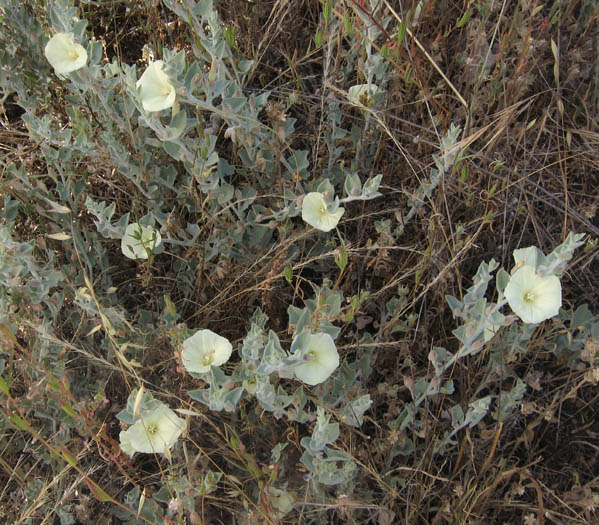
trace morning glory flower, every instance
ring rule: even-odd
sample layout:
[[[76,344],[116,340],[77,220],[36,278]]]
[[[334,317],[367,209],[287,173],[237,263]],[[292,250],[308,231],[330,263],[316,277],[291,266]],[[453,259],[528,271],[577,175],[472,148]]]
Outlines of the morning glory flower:
[[[126,430],[120,432],[119,437],[121,449],[130,456],[137,452],[144,453],[164,453],[173,446],[186,427],[186,421],[178,417],[173,410],[161,403],[157,408],[143,416],[130,427]]]
[[[151,254],[162,242],[160,233],[156,228],[149,226],[145,226],[138,223],[132,223],[127,226],[121,242],[121,249],[123,254],[130,259],[148,259],[148,250]]]
[[[85,49],[82,45],[75,43],[72,33],[57,33],[47,43],[44,50],[45,55],[57,74],[66,74],[79,69],[85,66],[87,61],[87,53]]]
[[[318,192],[311,192],[304,196],[302,207],[302,219],[311,226],[326,233],[335,228],[344,212],[344,208],[339,208],[335,213],[329,213],[327,205],[324,195]]]
[[[545,276],[538,274],[532,266],[524,265],[512,275],[504,291],[505,296],[513,312],[525,323],[538,323],[557,315],[562,304],[560,279],[554,275]]]
[[[309,333],[303,333],[296,337],[292,346],[296,346],[300,347],[295,351],[303,351],[305,361],[295,367],[294,371],[297,378],[307,384],[313,386],[323,382],[332,374],[339,365],[339,356],[334,342],[330,334],[322,333],[313,334]]]
[[[176,94],[174,86],[170,82],[168,76],[163,72],[164,62],[158,59],[157,61],[151,62],[137,82],[136,87],[138,88],[143,107],[147,112],[154,112],[163,110],[172,107],[175,101]]]
[[[370,83],[366,84],[360,84],[350,87],[348,91],[348,97],[351,101],[356,102],[362,103],[367,106],[372,105],[374,96],[378,94],[381,90],[379,89],[377,85]]]
[[[232,353],[232,345],[227,339],[207,329],[201,329],[183,342],[182,362],[187,371],[195,373],[204,373],[209,372],[211,366],[219,366],[227,362]]]

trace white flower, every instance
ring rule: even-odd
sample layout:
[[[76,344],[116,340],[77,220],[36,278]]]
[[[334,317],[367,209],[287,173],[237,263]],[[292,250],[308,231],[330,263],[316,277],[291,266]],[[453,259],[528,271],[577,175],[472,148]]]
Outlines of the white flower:
[[[367,106],[371,105],[373,102],[373,97],[381,91],[377,85],[370,83],[366,84],[360,84],[350,87],[348,91],[348,97],[351,101],[356,102],[362,103]]]
[[[302,338],[299,351],[304,350],[304,355],[307,360],[297,366],[294,370],[296,377],[303,382],[313,386],[323,382],[332,374],[339,365],[339,356],[333,340],[330,335],[325,333],[311,334],[303,333],[296,338]]]
[[[124,255],[131,259],[148,259],[148,251],[152,252],[162,243],[161,234],[157,229],[150,226],[145,226],[138,223],[132,223],[127,226],[126,230],[121,242],[121,249]]]
[[[514,312],[524,323],[539,323],[558,314],[561,305],[561,286],[559,278],[555,275],[545,276],[537,274],[532,266],[524,265],[512,275],[505,289],[504,293],[509,305]]]
[[[183,365],[189,372],[198,373],[202,373],[209,372],[212,365],[219,366],[227,362],[232,353],[232,345],[227,339],[207,329],[201,329],[183,342],[182,361]]]
[[[324,195],[318,192],[311,192],[304,196],[302,207],[302,219],[307,223],[315,228],[324,232],[327,232],[335,228],[344,212],[344,208],[339,208],[335,213],[329,213]]]
[[[142,417],[129,428],[125,431],[120,432],[119,437],[121,448],[127,455],[132,456],[135,452],[148,453],[164,453],[173,446],[186,427],[186,421],[176,416],[174,411],[162,403],[156,409]]]
[[[154,112],[163,110],[172,107],[175,101],[176,94],[175,89],[164,72],[163,69],[164,64],[162,60],[158,60],[150,63],[136,84],[139,91],[143,107],[147,112]]]
[[[79,69],[85,66],[87,61],[87,53],[85,49],[82,45],[75,43],[73,35],[69,33],[57,33],[47,43],[44,51],[45,55],[57,74],[66,74]]]

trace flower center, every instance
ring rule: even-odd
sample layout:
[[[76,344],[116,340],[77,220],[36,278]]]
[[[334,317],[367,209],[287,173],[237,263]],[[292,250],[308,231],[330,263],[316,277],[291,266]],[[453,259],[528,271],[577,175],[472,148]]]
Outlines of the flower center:
[[[325,204],[323,204],[320,206],[320,210],[319,210],[321,215],[326,215],[328,213]]]
[[[73,50],[72,49],[69,53],[69,57],[72,61],[76,61],[78,59],[78,55],[77,51]]]
[[[210,349],[203,355],[202,359],[202,363],[204,366],[208,366],[212,364],[214,357],[215,350],[214,349]]]
[[[535,296],[535,295],[533,292],[529,291],[524,294],[524,300],[526,303],[530,303],[534,302]]]
[[[146,426],[147,433],[150,435],[153,435],[157,433],[158,431],[158,425],[152,423]]]

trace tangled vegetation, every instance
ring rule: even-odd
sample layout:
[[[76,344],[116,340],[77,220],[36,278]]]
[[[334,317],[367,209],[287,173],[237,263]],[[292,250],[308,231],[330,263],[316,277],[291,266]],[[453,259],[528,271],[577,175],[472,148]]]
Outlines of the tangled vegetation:
[[[599,277],[597,240],[599,235],[599,61],[597,0],[514,1],[372,0],[0,0],[0,520],[14,524],[419,523],[596,523],[599,519]]]

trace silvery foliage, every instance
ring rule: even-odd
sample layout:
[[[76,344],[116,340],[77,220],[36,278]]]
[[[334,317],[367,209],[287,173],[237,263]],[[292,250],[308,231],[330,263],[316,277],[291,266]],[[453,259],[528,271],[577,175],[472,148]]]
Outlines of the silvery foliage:
[[[71,74],[64,82],[71,126],[58,131],[50,115],[39,117],[32,110],[23,117],[34,137],[42,141],[42,152],[61,177],[70,177],[70,184],[81,184],[70,173],[70,165],[84,158],[109,159],[119,177],[132,184],[143,201],[139,209],[145,209],[164,229],[171,214],[186,216],[191,214],[203,217],[210,233],[203,249],[205,265],[222,256],[245,260],[255,251],[267,248],[277,229],[289,230],[289,220],[299,215],[297,201],[308,189],[329,190],[334,195],[334,184],[346,191],[340,202],[377,198],[381,175],[375,176],[362,183],[354,165],[350,173],[337,163],[319,179],[310,182],[309,151],[281,147],[291,141],[296,119],[287,117],[282,109],[267,126],[261,123],[263,114],[281,103],[271,101],[271,92],[250,92],[243,87],[254,64],[237,56],[227,43],[224,29],[210,1],[164,2],[189,25],[198,39],[193,62],[183,52],[163,51],[166,71],[177,90],[177,111],[168,116],[163,112],[148,113],[143,110],[136,86],[140,72],[135,67],[115,61],[103,65],[101,42],[87,40],[85,34],[86,22],[74,19],[75,11],[68,0],[61,0],[48,8],[53,29],[72,33],[89,47],[89,66]],[[99,235],[117,239],[127,221],[124,216],[115,216],[114,206],[87,196],[84,208],[95,216]],[[195,221],[170,232],[165,244],[184,247],[196,246],[201,229]],[[231,140],[243,166],[235,167],[216,150],[217,136],[224,131],[225,140]],[[177,261],[181,272],[191,272],[190,262]],[[180,162],[186,173],[177,173],[172,166],[172,159]],[[273,195],[272,188],[280,188],[280,195]],[[363,144],[355,144],[358,157]],[[293,103],[291,99],[283,102],[287,108]],[[176,194],[175,200],[165,197],[170,193]],[[376,140],[362,142],[375,146]]]
[[[455,390],[454,381],[445,379],[445,375],[459,361],[466,357],[475,355],[485,348],[491,348],[489,367],[492,373],[487,380],[489,384],[495,378],[513,377],[513,385],[510,390],[494,395],[488,395],[469,401],[466,411],[458,403],[447,410],[452,427],[435,445],[435,452],[443,452],[448,446],[457,444],[454,437],[463,428],[476,426],[493,408],[493,418],[498,421],[504,421],[519,407],[527,386],[506,364],[501,349],[515,355],[524,353],[536,327],[518,322],[516,316],[503,314],[500,310],[507,304],[503,292],[509,280],[509,273],[493,260],[480,264],[471,284],[461,301],[449,295],[445,298],[455,318],[462,322],[453,332],[460,345],[456,353],[452,353],[441,347],[433,347],[428,356],[434,372],[432,379],[406,380],[413,401],[405,405],[403,411],[389,426],[401,436],[392,453],[405,455],[413,452],[414,442],[407,434],[411,430],[417,437],[424,437],[424,426],[426,402],[438,394],[452,395]],[[568,335],[557,336],[557,344],[548,345],[559,353],[568,353],[572,363],[580,362],[585,340],[599,333],[599,323],[595,322],[588,309],[580,308],[573,314],[561,309],[557,322],[570,321]],[[538,248],[515,251],[515,256],[535,257],[535,266],[546,274],[561,274],[572,257],[575,249],[583,245],[583,234],[571,234],[546,257]],[[497,302],[489,301],[486,296],[496,270],[495,280],[497,295]],[[563,332],[563,325],[559,324],[550,329],[547,337]],[[574,348],[566,343],[567,339],[575,343]],[[486,332],[493,337],[485,337]],[[581,323],[575,326],[572,321]]]
[[[325,410],[338,410],[340,422],[357,427],[361,426],[366,412],[372,404],[369,394],[365,394],[362,383],[371,372],[370,363],[372,351],[365,351],[358,361],[351,363],[345,362],[325,381],[316,387],[321,402],[315,413],[310,407],[304,388],[300,383],[289,391],[280,380],[293,378],[295,366],[302,362],[303,354],[287,351],[274,331],[265,329],[268,318],[259,308],[253,314],[247,334],[238,349],[241,360],[229,376],[218,367],[212,367],[210,373],[195,375],[208,383],[209,387],[188,392],[191,397],[214,410],[234,411],[239,400],[255,398],[263,410],[273,413],[274,417],[302,423],[317,421],[312,440],[301,442],[306,449],[302,461],[310,471],[313,482],[329,485],[349,482],[355,472],[355,465],[346,453],[323,446],[334,441],[338,434],[338,424],[329,424],[330,414],[325,416]],[[341,307],[345,302],[340,292],[332,291],[325,286],[317,291],[317,297],[306,301],[305,308],[289,307],[290,326],[293,330],[292,340],[298,334],[307,332],[324,332],[336,338],[340,331],[331,321],[346,319],[360,306],[355,304],[347,309]]]
[[[182,502],[184,508],[191,509],[195,508],[195,499],[199,496],[203,496],[215,491],[223,473],[207,470],[202,472],[199,484],[196,479],[193,483],[186,475],[180,473],[167,485],[163,486],[149,498],[145,502],[143,508],[139,508],[140,493],[137,487],[128,492],[124,499],[125,505],[154,523],[161,520],[164,511],[161,505],[166,505],[167,516],[172,519],[176,514],[176,508],[167,504],[173,500],[173,493],[176,500]],[[127,425],[133,425],[136,421],[157,409],[162,403],[154,398],[149,392],[145,391],[140,395],[136,388],[129,394],[126,406],[115,417]],[[130,519],[130,514],[123,509],[116,508],[112,511],[124,521]]]
[[[322,407],[318,407],[316,423],[311,436],[302,438],[301,443],[305,450],[300,460],[307,468],[313,481],[327,485],[335,485],[347,483],[354,478],[357,469],[349,454],[341,450],[327,446],[336,441],[339,435],[339,423],[330,423],[330,415],[327,415]]]
[[[346,129],[339,90],[328,85],[325,110],[327,162],[318,178],[309,151],[290,149],[297,121],[285,114],[297,100],[267,91],[251,91],[246,87],[256,65],[234,53],[211,0],[165,0],[165,5],[187,23],[195,36],[194,57],[164,49],[165,69],[177,91],[177,112],[145,113],[135,85],[142,71],[116,60],[104,64],[102,42],[88,39],[85,20],[77,20],[72,1],[58,0],[48,5],[49,26],[55,31],[70,32],[88,48],[88,65],[60,81],[40,52],[49,35],[18,0],[4,0],[0,30],[0,101],[15,93],[26,114],[22,116],[48,167],[46,181],[31,176],[18,160],[3,167],[14,198],[5,194],[2,214],[8,225],[0,229],[0,315],[14,327],[15,313],[22,305],[34,305],[31,322],[39,321],[38,357],[51,362],[63,347],[51,328],[56,320],[90,336],[79,342],[80,346],[127,363],[124,353],[154,324],[151,313],[142,310],[134,327],[114,292],[107,247],[121,237],[129,220],[161,225],[168,251],[182,254],[193,253],[205,237],[202,263],[211,264],[224,255],[242,262],[270,246],[274,238],[300,226],[298,198],[312,190],[339,196],[337,204],[378,197],[382,175],[365,176],[375,157],[381,110],[385,105],[388,62],[371,45],[390,24],[390,17],[378,15],[383,3],[370,0],[370,9],[380,24],[363,19],[368,34],[363,49],[352,46],[342,66],[347,76],[359,71],[366,82],[380,88],[368,107],[354,103],[364,121]],[[275,333],[266,329],[267,317],[257,309],[239,351],[241,362],[229,376],[218,367],[202,378],[210,385],[189,394],[213,410],[234,410],[241,399],[254,399],[272,415],[300,423],[316,422],[311,437],[302,439],[302,461],[316,484],[349,483],[356,468],[348,455],[330,446],[338,437],[338,425],[330,422],[330,410],[336,410],[342,423],[359,426],[372,402],[361,384],[369,376],[371,351],[363,350],[358,361],[343,364],[317,391],[322,405],[313,412],[301,385],[288,391],[280,379],[290,379],[299,356],[291,355]],[[436,346],[429,355],[435,376],[408,384],[413,399],[391,426],[405,435],[394,447],[394,454],[408,454],[413,447],[408,431],[423,437],[424,403],[439,394],[453,394],[455,385],[444,377],[454,363],[500,341],[510,352],[524,353],[533,331],[501,313],[503,290],[510,276],[501,268],[496,274],[497,302],[488,302],[485,295],[497,262],[482,263],[462,302],[448,296],[447,301],[461,325],[454,333],[461,346],[455,354]],[[295,336],[303,330],[324,331],[336,339],[340,329],[334,324],[352,315],[340,294],[324,287],[303,308],[289,307],[289,323]],[[453,428],[436,447],[438,451],[451,444],[460,429],[477,424],[492,409],[497,420],[504,420],[518,405],[526,389],[519,377],[509,392],[472,400],[465,409],[456,404],[449,412]],[[556,350],[579,368],[587,339],[599,336],[599,325],[582,306],[574,312],[560,312],[562,333],[555,336]],[[60,234],[66,259],[56,271],[51,249],[39,243],[43,264],[34,255],[34,243],[14,241],[10,230],[18,211],[39,215],[49,235]],[[416,192],[402,221],[405,226],[450,170],[457,159],[459,128],[453,125],[441,141],[440,153],[430,176]],[[103,180],[126,187],[136,194],[129,210],[118,210],[115,204],[86,193],[90,176],[82,166]],[[581,237],[573,236],[538,263],[545,273],[562,273]],[[325,11],[318,30],[325,48],[325,69],[330,69],[336,54],[338,19]],[[200,260],[179,256],[172,265],[184,294],[194,290],[194,276]],[[69,120],[68,125],[57,122],[47,106],[52,91],[60,90]],[[241,164],[237,165],[217,149],[218,139],[231,141]],[[174,326],[178,315],[167,297],[163,325]],[[488,359],[493,370],[510,373],[497,350]],[[202,217],[172,229],[167,222],[171,215]],[[65,281],[70,288],[73,309],[63,313]],[[96,230],[82,227],[82,215],[90,214]],[[485,344],[485,329],[499,330],[498,336]],[[364,347],[372,349],[375,342],[363,338]],[[342,144],[351,138],[349,152]],[[337,261],[341,271],[348,262]]]
[[[43,31],[40,21],[31,13],[28,5],[20,0],[4,0],[0,6],[0,32],[2,44],[0,48],[0,103],[4,103],[14,92],[20,106],[32,112],[38,104],[46,102],[51,95],[47,88],[48,77],[44,75],[36,75],[32,72],[45,71],[49,72],[50,68],[41,52]]]
[[[50,321],[55,319],[64,299],[55,289],[64,278],[63,274],[53,268],[53,262],[52,258],[44,265],[40,265],[34,256],[34,242],[16,242],[11,235],[11,223],[7,225],[0,225],[0,321],[16,328],[16,313],[23,309],[31,309],[46,313],[45,318]]]
[[[12,222],[5,224],[0,224],[0,323],[3,331],[0,335],[3,344],[0,345],[0,375],[4,370],[7,360],[11,354],[11,346],[5,338],[13,339],[18,330],[31,329],[31,354],[40,362],[48,362],[52,364],[57,376],[62,376],[66,360],[57,358],[63,346],[60,342],[49,336],[53,322],[56,320],[64,303],[64,294],[56,288],[64,282],[64,273],[54,269],[53,253],[48,252],[48,261],[40,264],[34,255],[35,242],[17,242],[12,235]],[[11,207],[10,199],[5,197],[5,211],[9,211]],[[42,377],[38,370],[31,370],[30,375]]]
[[[406,214],[402,215],[402,226],[404,227],[415,216],[417,212],[424,204],[441,182],[444,175],[448,173],[454,165],[460,150],[458,143],[461,128],[452,123],[450,128],[441,140],[439,155],[433,155],[433,159],[436,167],[432,168],[428,179],[423,180],[421,184],[412,197],[408,202],[410,208]]]
[[[28,289],[33,301],[46,302],[51,315],[47,320],[56,321],[65,298],[59,290],[65,280],[73,287],[71,311],[62,312],[61,324],[90,335],[81,346],[133,368],[136,354],[143,348],[143,334],[154,324],[150,312],[141,311],[135,326],[130,324],[113,285],[108,248],[121,237],[129,221],[160,226],[167,250],[186,254],[190,248],[202,253],[202,264],[216,263],[223,256],[242,261],[269,247],[278,228],[286,236],[295,225],[303,229],[297,199],[312,190],[337,195],[336,204],[378,198],[382,174],[364,178],[376,151],[377,137],[363,135],[374,113],[383,108],[387,62],[368,43],[365,63],[352,51],[347,68],[358,64],[381,89],[362,125],[342,130],[341,104],[330,98],[325,118],[333,131],[327,135],[328,163],[321,177],[312,177],[310,151],[290,148],[297,121],[284,113],[295,103],[292,95],[282,100],[268,91],[249,91],[245,85],[256,64],[239,56],[227,42],[226,33],[210,0],[165,1],[165,5],[189,25],[195,37],[194,57],[166,49],[162,52],[165,70],[177,92],[176,110],[145,113],[136,86],[141,70],[117,60],[105,63],[102,42],[88,38],[87,21],[78,19],[72,0],[58,0],[45,6],[50,31],[69,33],[87,49],[87,66],[58,79],[41,52],[50,35],[21,3],[8,1],[4,7],[6,18],[0,22],[14,43],[2,48],[0,76],[3,101],[13,92],[26,112],[22,117],[48,168],[47,175],[51,188],[40,178],[32,178],[21,163],[8,164],[6,172],[13,194],[43,217],[51,239],[60,239],[67,262],[54,272],[50,249],[39,288],[32,284],[41,267],[35,267],[31,243],[19,244],[21,262],[33,262],[18,278],[30,279]],[[254,397],[265,410],[299,423],[315,420],[301,385],[288,393],[277,379],[293,377],[293,368],[303,356],[288,353],[274,332],[266,332],[264,315],[257,312],[241,348],[242,362],[230,377],[214,366],[206,378],[209,388],[189,393],[214,410],[234,410],[242,396]],[[345,363],[321,388],[325,406],[339,409],[343,423],[359,426],[372,401],[359,385],[369,372],[368,352],[357,363]],[[91,176],[130,189],[131,209],[118,211],[116,204],[86,193]],[[313,320],[316,308],[307,306],[295,335],[302,330],[324,330],[336,337],[339,331],[333,324],[341,313],[339,297],[329,293],[328,300],[332,301],[329,318]],[[179,256],[173,266],[184,293],[189,293],[199,261]],[[49,108],[39,109],[57,90],[63,98],[69,124],[59,123]],[[231,141],[242,166],[235,166],[216,149],[218,137]],[[338,143],[351,134],[354,158],[348,167],[340,160],[345,150]],[[23,205],[6,195],[3,216],[14,218]],[[202,217],[172,229],[167,222],[172,215]],[[12,274],[7,294],[14,303],[16,277]],[[43,336],[49,341],[59,341],[47,323]],[[83,217],[90,214],[96,230],[82,226]],[[171,315],[173,321],[177,316],[173,304],[164,300]],[[369,38],[376,39],[381,30],[371,27]],[[39,79],[28,78],[29,71],[39,71]],[[203,232],[205,241],[200,251],[198,239]],[[329,38],[329,61],[334,40]],[[175,169],[173,161],[178,161],[184,170]],[[332,17],[328,26],[333,34]]]
[[[194,375],[209,383],[210,387],[189,392],[191,397],[207,405],[212,409],[233,411],[241,397],[255,397],[263,409],[273,413],[276,418],[285,417],[291,421],[306,422],[313,419],[313,413],[309,410],[303,386],[299,385],[289,393],[278,380],[293,378],[295,366],[303,362],[303,353],[286,351],[275,332],[266,330],[267,317],[258,307],[251,318],[248,333],[238,350],[241,360],[231,375],[227,376],[220,368],[212,367],[210,373]],[[347,424],[358,426],[362,424],[364,414],[372,403],[367,393],[351,399],[346,395],[360,386],[361,380],[371,372],[366,360],[370,355],[366,353],[363,359],[353,364],[344,363],[324,382],[318,386],[323,405],[332,408],[341,408],[341,420]],[[316,303],[310,299],[305,309],[289,308],[290,323],[294,328],[293,337],[305,331],[328,333],[336,338],[340,331],[328,320],[319,319],[315,310],[310,310]],[[340,308],[341,294],[325,289],[320,298],[320,308],[326,309],[329,319],[339,319],[343,313]]]

